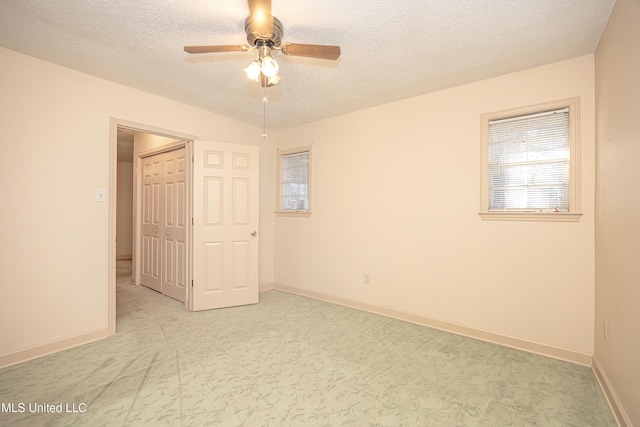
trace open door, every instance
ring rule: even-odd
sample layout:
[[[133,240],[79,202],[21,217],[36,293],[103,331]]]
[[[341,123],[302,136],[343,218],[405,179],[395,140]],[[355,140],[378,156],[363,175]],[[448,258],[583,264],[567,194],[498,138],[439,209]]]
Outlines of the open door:
[[[190,309],[194,311],[250,304],[258,302],[258,160],[258,146],[211,142],[196,140],[193,145],[194,162],[193,173],[193,240],[192,285],[190,289]]]

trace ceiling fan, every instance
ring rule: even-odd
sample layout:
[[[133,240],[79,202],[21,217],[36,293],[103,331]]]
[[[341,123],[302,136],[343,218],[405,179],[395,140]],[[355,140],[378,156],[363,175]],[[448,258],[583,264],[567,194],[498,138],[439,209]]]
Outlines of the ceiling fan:
[[[248,0],[250,15],[245,21],[245,30],[249,46],[245,45],[184,46],[186,53],[195,54],[208,53],[243,52],[253,48],[258,50],[259,57],[244,70],[252,80],[259,81],[263,87],[269,87],[278,83],[281,78],[278,73],[279,67],[271,55],[271,50],[279,50],[286,55],[332,60],[337,60],[341,53],[339,46],[287,43],[282,43],[283,29],[282,23],[272,14],[271,0]]]

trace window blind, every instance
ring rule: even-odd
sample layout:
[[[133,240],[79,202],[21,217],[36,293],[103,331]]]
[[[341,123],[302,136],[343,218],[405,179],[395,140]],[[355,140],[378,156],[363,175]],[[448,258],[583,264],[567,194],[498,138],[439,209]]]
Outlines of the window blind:
[[[567,212],[569,208],[569,178],[570,156],[569,109],[564,108],[540,113],[489,121],[488,151],[489,211],[556,211]]]
[[[309,185],[309,151],[304,152],[282,155],[280,162],[280,178],[281,210],[289,210],[304,211],[309,209],[308,187]]]

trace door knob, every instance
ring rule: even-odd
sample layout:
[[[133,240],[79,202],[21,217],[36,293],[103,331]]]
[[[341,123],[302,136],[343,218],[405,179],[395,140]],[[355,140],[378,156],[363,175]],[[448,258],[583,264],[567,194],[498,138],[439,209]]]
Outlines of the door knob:
[[[257,233],[255,230],[251,232],[251,236],[255,237],[256,235],[257,237]]]

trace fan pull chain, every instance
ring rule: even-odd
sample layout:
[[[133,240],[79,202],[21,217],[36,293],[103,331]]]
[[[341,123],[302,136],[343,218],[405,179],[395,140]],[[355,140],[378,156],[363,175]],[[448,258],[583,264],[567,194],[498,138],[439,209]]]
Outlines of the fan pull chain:
[[[265,95],[262,101],[263,101],[263,129],[262,138],[265,139],[267,138],[266,129],[266,104],[268,103],[268,99],[265,93]]]

